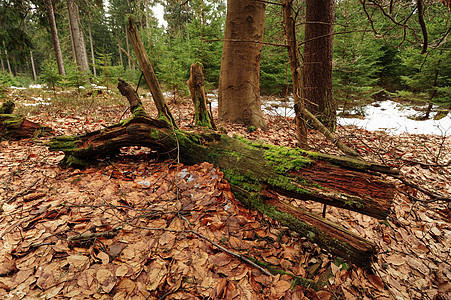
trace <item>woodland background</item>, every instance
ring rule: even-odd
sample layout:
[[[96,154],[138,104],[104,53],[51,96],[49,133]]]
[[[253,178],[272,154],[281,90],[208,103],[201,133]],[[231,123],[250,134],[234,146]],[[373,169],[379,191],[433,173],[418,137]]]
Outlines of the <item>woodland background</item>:
[[[14,1],[1,0],[0,5],[0,85],[28,86],[31,82],[46,83],[51,87],[77,87],[92,83],[104,85],[113,85],[119,76],[137,84],[140,73],[128,57],[119,49],[124,48],[136,61],[126,35],[127,20],[130,15],[135,18],[147,51],[153,63],[158,79],[165,89],[180,95],[188,94],[186,81],[189,77],[189,67],[193,62],[203,63],[207,89],[214,89],[218,86],[224,31],[226,5],[224,1],[173,1],[125,0],[97,1],[77,0],[82,31],[86,45],[90,75],[85,76],[74,66],[67,6],[66,1],[52,1],[53,8],[66,74],[61,76],[58,72],[47,10],[48,0]],[[422,54],[422,36],[415,3],[408,1],[392,1],[391,16],[387,16],[377,7],[378,1],[345,0],[336,2],[335,13],[333,74],[334,78],[334,97],[340,103],[359,103],[382,91],[388,92],[390,96],[411,100],[431,101],[449,107],[451,103],[451,61],[449,36],[450,30],[450,10],[439,1],[424,1],[424,16],[429,39],[427,53]],[[291,81],[286,47],[281,47],[285,42],[281,6],[268,4],[266,10],[265,33],[261,64],[261,90],[263,94],[287,95]],[[302,53],[304,1],[295,1],[298,39]],[[158,3],[163,5],[166,27],[160,25],[151,8]],[[398,24],[392,20],[404,20]]]

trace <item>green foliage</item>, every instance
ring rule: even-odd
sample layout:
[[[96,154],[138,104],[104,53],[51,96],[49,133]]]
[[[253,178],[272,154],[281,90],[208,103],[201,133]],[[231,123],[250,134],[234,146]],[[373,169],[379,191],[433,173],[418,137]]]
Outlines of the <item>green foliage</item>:
[[[44,62],[41,67],[40,78],[46,83],[49,88],[55,89],[62,77],[63,76],[59,75],[57,64],[55,60],[47,59],[49,60],[44,61]]]

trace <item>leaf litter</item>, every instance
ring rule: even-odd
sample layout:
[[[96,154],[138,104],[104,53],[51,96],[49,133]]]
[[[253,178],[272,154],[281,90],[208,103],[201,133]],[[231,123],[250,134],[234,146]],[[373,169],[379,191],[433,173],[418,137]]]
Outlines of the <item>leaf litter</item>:
[[[450,249],[450,218],[451,138],[431,135],[409,135],[391,136],[383,132],[372,132],[350,126],[339,127],[337,132],[346,143],[361,153],[365,159],[398,167],[408,181],[432,193],[427,194],[397,180],[398,190],[390,216],[384,222],[353,212],[327,206],[327,218],[376,243],[380,250],[370,272],[328,254],[302,237],[263,215],[245,208],[235,199],[221,171],[208,163],[190,166],[171,161],[157,161],[149,150],[139,147],[126,147],[119,158],[104,161],[83,170],[59,168],[58,163],[64,155],[59,152],[49,152],[43,139],[0,141],[0,298],[9,299],[63,298],[80,299],[218,299],[449,299],[451,286]],[[47,105],[39,110],[31,111],[27,118],[51,127],[60,134],[80,134],[118,122],[118,116],[129,117],[125,105],[90,106],[81,114],[70,108],[57,108]],[[285,146],[295,146],[293,119],[267,115],[268,131],[251,131],[220,120],[220,125],[229,135],[239,134],[248,138]],[[182,99],[170,105],[179,123],[187,129],[191,125],[193,115],[189,101]],[[338,150],[313,129],[309,138],[310,146],[317,151],[338,154]],[[313,202],[286,199],[320,214],[324,206]],[[307,287],[299,284],[302,277],[316,284]],[[144,98],[145,106],[152,107],[150,99]],[[431,194],[441,196],[432,202]],[[273,276],[264,271],[272,270]]]

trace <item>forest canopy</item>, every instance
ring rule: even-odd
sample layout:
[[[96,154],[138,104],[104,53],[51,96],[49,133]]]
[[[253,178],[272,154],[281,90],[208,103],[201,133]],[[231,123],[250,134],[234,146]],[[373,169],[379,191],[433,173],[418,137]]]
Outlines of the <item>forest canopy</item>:
[[[45,83],[50,87],[78,86],[93,83],[111,86],[119,76],[137,84],[141,73],[132,61],[136,59],[125,32],[129,15],[135,19],[144,44],[153,64],[158,78],[165,89],[184,96],[188,93],[187,83],[191,63],[202,62],[207,89],[216,89],[218,85],[225,25],[226,1],[216,0],[165,1],[133,0],[88,1],[84,0],[27,0],[15,1],[1,0],[0,5],[0,85],[27,85],[32,82]],[[383,91],[395,97],[417,100],[431,101],[449,107],[451,98],[450,11],[445,1],[415,1],[345,0],[335,2],[333,73],[333,90],[335,100],[343,102],[357,102],[370,99]],[[268,4],[266,8],[265,30],[260,71],[261,93],[286,96],[291,86],[281,4]],[[74,62],[73,41],[77,41],[70,30],[69,3],[77,7],[83,48],[85,52],[87,73],[81,72]],[[305,1],[294,1],[294,6],[301,57],[305,43],[303,38],[305,22]],[[53,11],[56,34],[59,38],[61,57],[65,72],[59,73],[49,13],[49,6]],[[164,10],[164,24],[156,18],[155,9],[157,5]]]

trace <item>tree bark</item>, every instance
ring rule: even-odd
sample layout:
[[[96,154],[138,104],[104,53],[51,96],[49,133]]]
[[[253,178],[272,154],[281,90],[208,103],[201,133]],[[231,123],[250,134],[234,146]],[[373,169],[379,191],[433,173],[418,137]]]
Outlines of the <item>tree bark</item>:
[[[159,84],[149,58],[145,50],[140,38],[139,33],[136,27],[133,22],[133,20],[130,16],[129,21],[129,25],[127,30],[130,40],[142,69],[143,74],[149,88],[158,111],[159,118],[164,119],[171,125],[176,128],[178,127],[172,114],[165,100]]]
[[[296,116],[295,117],[297,137],[299,143],[299,147],[303,149],[307,149],[307,129],[306,122],[302,114],[305,107],[305,103],[303,93],[303,83],[299,49],[296,36],[295,21],[293,14],[293,5],[292,7],[293,0],[284,0],[283,7],[283,13],[286,38],[287,36],[288,54],[293,84],[293,92]]]
[[[95,57],[93,44],[92,33],[91,27],[91,23],[89,20],[88,24],[88,28],[89,38],[90,43],[91,57],[93,73],[94,77],[97,77],[96,69],[95,64]]]
[[[204,84],[204,77],[201,63],[198,62],[191,65],[190,73],[190,77],[187,83],[190,91],[191,99],[194,105],[195,111],[195,116],[194,121],[195,125],[217,130],[212,116],[210,112],[207,107],[207,101]]]
[[[79,9],[74,0],[67,0],[67,5],[68,15],[70,30],[72,35],[73,43],[73,50],[76,58],[76,62],[80,69],[80,71],[87,74],[89,69],[88,60],[84,35],[80,27],[80,22]]]
[[[219,116],[224,119],[227,119],[235,123],[261,128],[265,128],[265,124],[261,108],[260,93],[260,65],[265,15],[265,2],[250,0],[227,0],[227,12],[225,30],[225,37],[222,56],[219,87],[218,93],[219,107]]]
[[[59,40],[56,23],[54,13],[53,6],[51,0],[45,0],[45,5],[47,13],[47,16],[49,20],[50,27],[53,43],[56,58],[58,69],[60,75],[66,75],[64,67],[63,59]]]
[[[0,108],[0,141],[3,138],[18,140],[24,138],[28,138],[38,136],[49,135],[51,132],[51,128],[32,122],[28,120],[23,116],[13,114],[14,109],[15,105],[13,101],[9,100],[4,102]]]
[[[37,77],[35,66],[33,55],[32,51],[30,51],[30,56],[32,71],[33,77],[33,79],[36,83]]]
[[[333,96],[332,89],[332,65],[333,43],[334,8],[335,4],[335,0],[306,0],[306,16],[305,35],[304,58],[303,67],[304,95],[306,100],[306,108],[316,116],[330,131],[334,132],[336,125],[336,107]]]
[[[101,130],[77,137],[57,137],[49,143],[50,151],[65,151],[65,157],[61,163],[66,166],[84,166],[94,162],[99,158],[119,153],[119,147],[137,145],[149,147],[159,153],[161,157],[178,157],[183,164],[192,164],[208,161],[221,169],[237,199],[246,205],[263,213],[305,236],[310,240],[333,253],[350,260],[360,265],[368,267],[375,252],[374,244],[353,234],[340,226],[280,200],[278,194],[303,200],[311,200],[355,211],[381,219],[385,218],[389,213],[394,194],[394,185],[367,171],[397,174],[399,172],[385,166],[371,164],[360,160],[253,142],[237,137],[233,138],[226,135],[215,133],[194,134],[174,129],[166,122],[148,117],[133,89],[121,80],[117,86],[130,102],[133,118]]]

